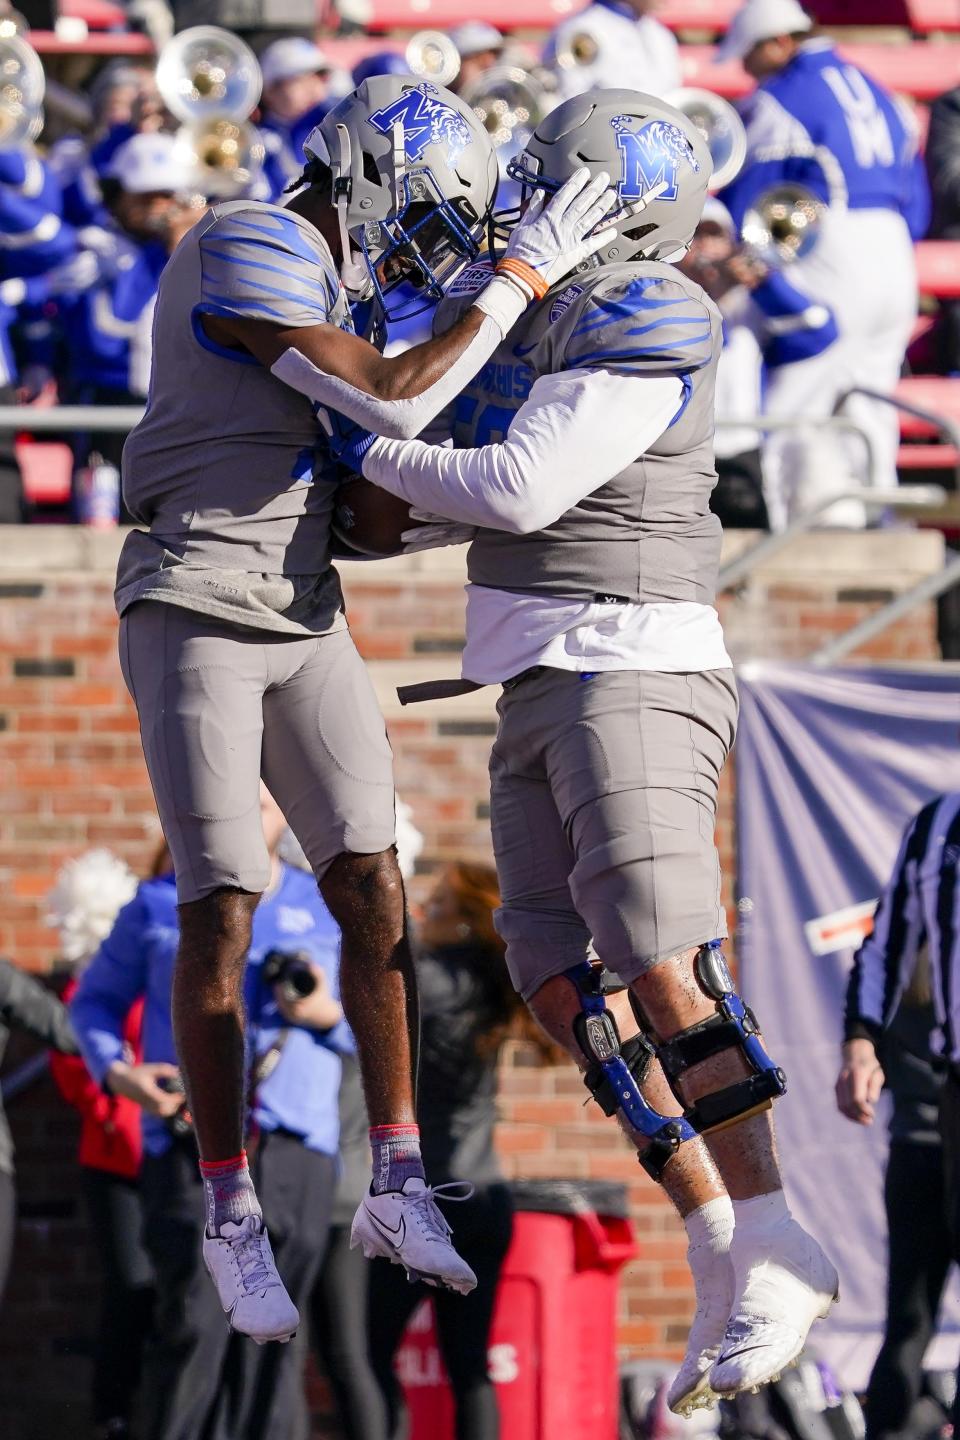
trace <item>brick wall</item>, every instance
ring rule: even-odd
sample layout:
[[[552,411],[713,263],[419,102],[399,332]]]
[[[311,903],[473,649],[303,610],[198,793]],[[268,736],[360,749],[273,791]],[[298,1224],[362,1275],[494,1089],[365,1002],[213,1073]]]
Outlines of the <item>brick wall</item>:
[[[119,673],[110,587],[117,537],[72,530],[0,531],[0,891],[0,951],[31,970],[48,971],[56,958],[55,936],[43,925],[42,900],[62,862],[91,845],[105,844],[142,869],[159,837],[134,719]],[[494,690],[401,712],[393,692],[396,682],[456,673],[463,621],[461,560],[453,553],[433,553],[409,561],[345,567],[349,615],[359,647],[368,659],[394,745],[399,793],[410,803],[426,843],[412,897],[419,902],[444,857],[489,857],[486,762],[494,724]],[[95,1283],[84,1247],[71,1155],[75,1126],[43,1081],[10,1108],[19,1146],[21,1209],[15,1277],[0,1329],[0,1414],[20,1416],[10,1440],[43,1440],[55,1432],[81,1436],[86,1365]],[[570,1070],[532,1070],[525,1052],[513,1050],[504,1059],[499,1143],[508,1175],[564,1175],[622,1180],[628,1186],[643,1254],[624,1276],[620,1344],[633,1354],[677,1354],[691,1316],[682,1231],[596,1107],[584,1108],[582,1083]],[[807,536],[720,602],[730,650],[737,662],[759,657],[800,659],[942,564],[940,536],[900,531]],[[934,611],[924,605],[856,657],[922,661],[936,656]],[[729,773],[722,792],[719,831],[730,903],[735,855]]]

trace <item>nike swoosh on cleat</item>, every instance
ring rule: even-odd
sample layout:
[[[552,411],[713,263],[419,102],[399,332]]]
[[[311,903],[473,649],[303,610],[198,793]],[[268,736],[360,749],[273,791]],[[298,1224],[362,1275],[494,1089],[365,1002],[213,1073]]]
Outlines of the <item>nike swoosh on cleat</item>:
[[[381,1232],[394,1246],[398,1247],[402,1244],[405,1237],[405,1222],[401,1216],[397,1227],[392,1227],[381,1221],[372,1211],[368,1209],[367,1213],[369,1217]]]
[[[767,1348],[765,1342],[758,1342],[758,1343],[742,1347],[739,1349],[719,1356],[714,1364],[718,1367],[734,1359],[751,1352]]]

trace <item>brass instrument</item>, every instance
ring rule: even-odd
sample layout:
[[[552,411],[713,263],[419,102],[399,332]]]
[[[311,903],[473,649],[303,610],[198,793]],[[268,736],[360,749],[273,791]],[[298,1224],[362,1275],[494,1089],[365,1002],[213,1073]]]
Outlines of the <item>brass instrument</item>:
[[[20,34],[13,33],[0,37],[0,150],[21,148],[36,139],[43,126],[43,102],[45,90],[45,75],[39,56]]]
[[[496,148],[507,145],[520,149],[551,106],[548,86],[536,71],[529,71],[516,64],[503,64],[492,67],[481,75],[474,84],[463,91],[461,98],[472,107]]]
[[[448,86],[458,75],[461,64],[460,56],[455,44],[444,31],[425,29],[415,33],[410,39],[405,50],[405,61],[414,75],[442,86]]]
[[[261,70],[252,49],[229,31],[212,26],[197,26],[177,34],[161,51],[156,72],[157,86],[168,110],[182,123],[176,133],[177,149],[192,171],[192,185],[206,197],[224,199],[240,195],[250,184],[264,161],[264,145],[256,127],[247,119],[259,100],[262,84]]]
[[[770,268],[779,269],[809,254],[818,242],[826,205],[804,185],[786,182],[772,187],[761,194],[745,214],[742,227],[742,239],[746,250]]]
[[[567,70],[590,65],[596,60],[599,53],[599,45],[594,35],[587,31],[573,32],[557,49],[552,62],[558,69]]]
[[[711,192],[718,191],[731,182],[742,168],[747,152],[746,132],[742,120],[732,105],[711,91],[693,87],[684,87],[666,96],[668,102],[683,113],[700,132],[708,145],[713,163],[713,171],[709,186]]]

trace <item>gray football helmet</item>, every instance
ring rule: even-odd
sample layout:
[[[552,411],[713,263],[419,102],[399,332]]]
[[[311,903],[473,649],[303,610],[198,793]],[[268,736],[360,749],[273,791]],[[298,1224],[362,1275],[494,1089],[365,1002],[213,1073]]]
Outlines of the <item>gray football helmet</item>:
[[[545,115],[519,155],[508,165],[508,175],[521,185],[521,204],[538,188],[552,194],[579,168],[586,165],[594,175],[603,169],[609,173],[617,199],[601,225],[615,227],[616,237],[586,262],[584,269],[599,264],[666,257],[687,248],[699,222],[712,170],[711,154],[701,133],[683,113],[661,100],[639,92],[620,89],[602,89],[570,98]],[[506,214],[497,216],[499,230],[511,220]]]
[[[496,195],[498,168],[492,142],[474,112],[450,91],[422,79],[387,74],[370,77],[326,115],[303,142],[307,161],[318,160],[333,174],[333,199],[339,214],[348,289],[357,265],[353,247],[358,251],[388,318],[400,318],[437,302],[462,266],[477,258]],[[387,303],[387,296],[403,286],[407,293],[398,304]]]

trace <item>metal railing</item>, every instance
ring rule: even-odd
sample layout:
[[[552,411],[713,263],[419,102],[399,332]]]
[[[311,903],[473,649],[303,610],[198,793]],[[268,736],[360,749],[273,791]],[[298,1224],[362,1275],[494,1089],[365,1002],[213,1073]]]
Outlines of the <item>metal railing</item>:
[[[94,430],[123,432],[131,430],[144,415],[143,407],[129,406],[68,405],[45,407],[0,405],[0,430],[35,433]]]
[[[946,502],[949,493],[942,487],[935,485],[914,485],[887,489],[861,489],[839,492],[825,499],[793,520],[783,531],[767,535],[720,568],[718,580],[718,592],[730,589],[742,582],[755,568],[786,548],[799,536],[813,528],[817,520],[837,502],[849,500],[859,501],[869,509],[895,509],[902,511],[936,509]]]
[[[941,571],[926,577],[915,585],[842,634],[822,645],[810,658],[809,663],[821,668],[832,665],[875,637],[904,617],[921,604],[937,598],[960,582],[960,554],[955,554]]]

